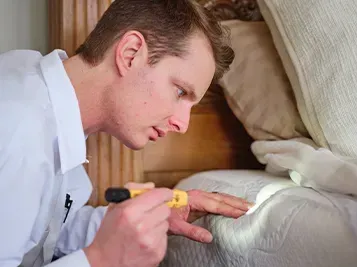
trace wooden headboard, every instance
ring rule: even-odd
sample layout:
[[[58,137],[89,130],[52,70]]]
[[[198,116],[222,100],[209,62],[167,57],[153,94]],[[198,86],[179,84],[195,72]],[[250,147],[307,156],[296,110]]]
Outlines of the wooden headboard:
[[[140,151],[133,151],[127,148],[114,138],[104,133],[97,134],[89,137],[87,141],[87,152],[89,163],[85,167],[92,181],[94,189],[89,204],[96,206],[106,204],[104,197],[104,190],[110,186],[120,186],[129,181],[143,182],[152,180],[158,186],[172,187],[180,180],[194,173],[216,169],[257,169],[262,167],[255,159],[250,150],[251,139],[228,107],[221,89],[218,85],[213,85],[209,90],[199,105],[193,109],[189,129],[185,135],[172,134],[154,144],[150,144],[144,149]],[[111,0],[49,0],[49,11],[50,49],[60,48],[66,51],[71,56],[77,47],[82,43],[87,35],[94,27],[96,23],[105,10],[109,7]],[[222,20],[229,19],[252,20],[262,20],[260,13],[255,0],[197,0]]]

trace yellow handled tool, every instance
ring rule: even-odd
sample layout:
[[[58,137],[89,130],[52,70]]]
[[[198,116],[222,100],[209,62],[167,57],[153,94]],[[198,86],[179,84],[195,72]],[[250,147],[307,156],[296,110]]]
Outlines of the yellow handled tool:
[[[105,197],[106,201],[113,203],[119,203],[126,200],[137,196],[151,189],[137,189],[115,188],[108,188],[105,193]],[[173,190],[174,195],[172,200],[168,202],[167,203],[168,206],[172,208],[179,208],[187,205],[188,203],[188,197],[187,192],[176,189]]]

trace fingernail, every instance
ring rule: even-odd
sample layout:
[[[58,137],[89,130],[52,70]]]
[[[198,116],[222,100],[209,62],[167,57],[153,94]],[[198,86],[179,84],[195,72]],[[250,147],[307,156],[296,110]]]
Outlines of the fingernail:
[[[210,243],[212,241],[213,237],[211,233],[209,231],[205,230],[203,231],[197,231],[192,235],[196,236],[195,240],[200,240],[200,242],[205,243]]]
[[[201,238],[202,242],[207,243],[211,243],[213,239],[213,236],[211,235],[203,235]]]
[[[255,203],[248,203],[248,208],[250,209],[254,207],[255,205]]]

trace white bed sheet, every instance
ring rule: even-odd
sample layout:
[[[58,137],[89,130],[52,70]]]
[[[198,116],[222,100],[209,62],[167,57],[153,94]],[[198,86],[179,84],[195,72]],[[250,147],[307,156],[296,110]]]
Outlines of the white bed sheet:
[[[159,267],[186,267],[193,266],[216,267],[260,266],[279,267],[295,266],[330,267],[343,266],[350,267],[357,266],[357,238],[350,221],[356,219],[357,203],[355,199],[337,195],[327,195],[316,191],[312,189],[300,187],[293,187],[280,190],[259,206],[252,214],[246,215],[238,219],[234,219],[211,215],[199,219],[194,223],[208,229],[213,233],[214,239],[211,244],[203,244],[178,236],[169,236],[168,250],[165,258]],[[176,187],[184,190],[195,189],[223,192],[242,197],[254,202],[259,191],[268,184],[277,183],[288,180],[274,176],[262,171],[236,171],[212,171],[199,173],[179,183]],[[330,199],[338,199],[339,207]]]

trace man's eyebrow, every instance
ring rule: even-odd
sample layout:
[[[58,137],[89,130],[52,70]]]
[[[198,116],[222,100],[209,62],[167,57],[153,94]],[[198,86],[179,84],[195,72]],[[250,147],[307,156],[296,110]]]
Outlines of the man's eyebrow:
[[[188,93],[192,99],[194,101],[198,100],[198,97],[195,90],[193,85],[187,82],[183,82],[182,80],[182,85],[184,88],[184,89],[188,91]]]

